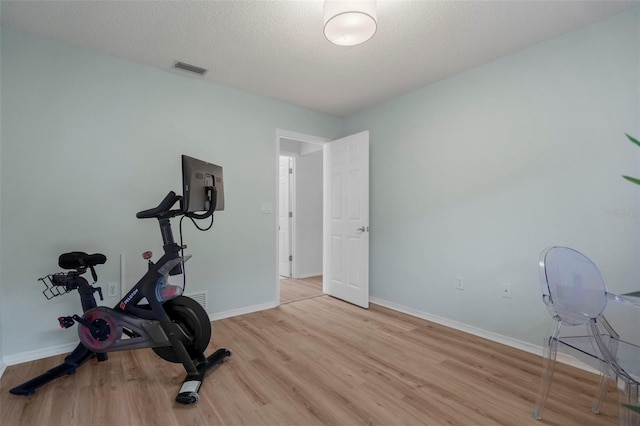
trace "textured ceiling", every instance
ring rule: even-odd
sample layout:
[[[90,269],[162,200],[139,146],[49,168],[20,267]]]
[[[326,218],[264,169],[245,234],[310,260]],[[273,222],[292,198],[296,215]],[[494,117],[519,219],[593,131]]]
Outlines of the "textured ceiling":
[[[5,1],[0,2],[0,25],[16,28],[173,72],[172,65],[177,60],[210,69],[206,75],[198,78],[339,116],[343,116],[564,33],[639,5],[639,1],[378,1],[378,31],[370,41],[355,47],[332,46],[323,36],[323,1]]]

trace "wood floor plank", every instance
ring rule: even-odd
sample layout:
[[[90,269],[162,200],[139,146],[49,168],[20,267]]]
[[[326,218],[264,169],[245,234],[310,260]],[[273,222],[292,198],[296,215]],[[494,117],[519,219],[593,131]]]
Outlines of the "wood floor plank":
[[[290,303],[290,302],[323,295],[322,288],[322,276],[315,276],[313,277],[298,279],[289,278],[280,280],[280,304]]]
[[[60,378],[27,397],[10,395],[8,389],[60,363],[61,356],[8,367],[0,382],[0,425],[97,426],[126,425],[328,425],[595,425],[617,425],[617,408],[613,386],[598,416],[589,412],[597,387],[597,376],[562,364],[558,365],[542,422],[531,420],[531,412],[539,383],[542,362],[540,357],[374,305],[368,311],[324,295],[284,304],[277,308],[213,322],[214,335],[208,351],[221,346],[233,348],[234,355],[206,379],[200,390],[200,402],[195,406],[184,406],[173,401],[185,377],[182,365],[165,362],[148,349],[110,354],[107,362],[90,361],[73,375]]]

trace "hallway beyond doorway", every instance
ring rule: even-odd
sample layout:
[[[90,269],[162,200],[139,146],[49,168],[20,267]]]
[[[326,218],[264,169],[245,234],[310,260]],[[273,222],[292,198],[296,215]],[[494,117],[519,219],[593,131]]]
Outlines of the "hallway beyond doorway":
[[[280,278],[280,303],[284,304],[300,300],[321,296],[323,295],[322,288],[322,275],[299,279]]]

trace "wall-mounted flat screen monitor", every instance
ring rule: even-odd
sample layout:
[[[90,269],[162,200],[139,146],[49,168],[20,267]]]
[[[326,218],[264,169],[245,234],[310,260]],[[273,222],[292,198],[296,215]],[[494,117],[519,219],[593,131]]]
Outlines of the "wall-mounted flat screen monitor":
[[[222,167],[208,162],[190,157],[186,155],[182,155],[183,197],[183,210],[187,213],[206,212],[210,209],[211,196],[212,192],[210,188],[215,188],[216,192],[216,198],[215,211],[224,210],[224,200],[223,171]]]

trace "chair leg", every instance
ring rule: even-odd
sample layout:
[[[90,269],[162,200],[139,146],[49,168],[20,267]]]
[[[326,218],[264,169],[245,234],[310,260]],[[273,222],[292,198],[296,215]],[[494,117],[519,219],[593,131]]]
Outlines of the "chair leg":
[[[640,425],[640,414],[626,407],[625,405],[636,406],[640,406],[640,383],[633,381],[629,382],[622,378],[617,379],[618,392],[619,412],[618,414],[620,426],[636,426]]]
[[[556,319],[550,334],[545,340],[544,344],[543,365],[543,372],[536,402],[533,409],[532,417],[537,420],[541,419],[550,388],[556,359],[558,341],[557,341],[561,325],[561,321]]]
[[[608,368],[605,363],[601,363],[601,377],[596,399],[593,406],[590,410],[594,413],[599,413],[602,404],[607,392],[609,385],[609,380],[607,368]]]
[[[630,405],[637,407],[640,407],[640,383],[635,382],[631,384],[630,383],[629,396]],[[640,413],[635,411],[631,411],[629,424],[636,425],[636,426],[640,425]]]

